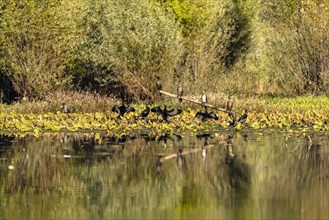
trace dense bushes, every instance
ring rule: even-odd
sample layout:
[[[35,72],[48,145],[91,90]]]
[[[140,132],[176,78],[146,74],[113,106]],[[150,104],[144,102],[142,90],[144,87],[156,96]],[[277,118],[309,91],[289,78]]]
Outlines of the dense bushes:
[[[65,68],[70,58],[72,47],[79,39],[74,18],[78,18],[75,14],[77,6],[65,0],[48,0],[44,1],[28,0],[19,1],[9,0],[5,0],[0,3],[1,10],[0,17],[0,62],[2,70],[12,79],[13,86],[19,95],[29,98],[39,98],[45,96],[47,93],[69,84],[69,76],[65,75]]]
[[[150,91],[155,75],[160,75],[167,79],[166,84],[171,82],[173,70],[180,57],[182,49],[182,39],[179,27],[171,17],[166,15],[164,10],[157,4],[151,4],[144,0],[130,1],[131,0],[111,1],[98,0],[100,1],[89,0],[87,11],[80,25],[84,31],[85,35],[83,43],[77,49],[77,62],[73,73],[76,78],[80,78],[80,82],[85,81],[85,77],[91,77],[101,87],[111,87],[110,92],[115,92],[119,88],[123,87],[130,94],[137,98],[142,94],[146,96],[151,96]],[[85,73],[81,77],[81,70]]]
[[[290,95],[328,92],[329,46],[329,23],[326,19],[329,15],[329,6],[326,0],[308,1],[293,0],[289,1],[279,0],[274,2],[266,0],[247,1],[237,0],[198,0],[194,1],[180,0],[94,0],[79,0],[74,2],[67,0],[44,1],[36,0],[2,0],[0,4],[0,60],[1,84],[1,93],[6,97],[17,95],[35,99],[43,99],[50,93],[60,90],[86,90],[108,95],[125,95],[137,99],[152,98],[154,93],[154,79],[156,75],[162,76],[166,90],[174,90],[178,82],[182,82],[188,93],[197,93],[204,88],[211,92],[232,93],[244,95],[265,94],[269,93]]]

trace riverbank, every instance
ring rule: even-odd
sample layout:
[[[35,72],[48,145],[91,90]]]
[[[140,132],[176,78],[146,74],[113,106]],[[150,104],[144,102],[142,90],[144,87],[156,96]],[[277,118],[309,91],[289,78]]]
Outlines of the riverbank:
[[[182,133],[186,131],[196,133],[217,131],[223,129],[233,129],[238,131],[249,128],[258,130],[261,129],[278,129],[291,132],[310,132],[314,131],[319,132],[329,132],[329,100],[326,96],[309,97],[283,98],[253,98],[241,99],[235,98],[233,111],[240,117],[243,113],[244,109],[248,109],[248,117],[245,123],[238,123],[235,127],[229,126],[231,119],[226,112],[215,111],[219,119],[217,120],[208,120],[204,122],[195,117],[196,112],[202,108],[197,105],[187,105],[188,103],[181,104],[175,101],[170,100],[166,100],[160,103],[154,104],[151,107],[164,103],[172,107],[177,107],[183,109],[183,113],[173,117],[169,117],[170,123],[160,122],[159,118],[156,114],[152,112],[144,119],[140,118],[140,114],[145,108],[145,104],[132,103],[136,111],[125,115],[122,119],[117,119],[118,114],[111,111],[113,105],[120,102],[113,99],[100,98],[96,100],[92,99],[86,104],[87,108],[67,114],[61,112],[59,103],[44,102],[22,102],[11,105],[1,105],[0,122],[1,133],[31,133],[37,136],[44,132],[71,131],[81,131],[100,132],[115,136],[129,135],[133,133],[153,133],[154,135],[166,133]],[[219,99],[213,98],[213,103],[219,107],[225,108],[225,98]],[[71,109],[78,109],[78,106],[73,105]],[[46,106],[54,111],[46,111]]]

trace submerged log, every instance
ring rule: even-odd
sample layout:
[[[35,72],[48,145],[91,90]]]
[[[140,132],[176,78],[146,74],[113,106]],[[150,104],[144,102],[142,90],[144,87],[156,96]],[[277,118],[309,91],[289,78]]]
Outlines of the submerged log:
[[[215,145],[214,144],[210,144],[202,147],[195,148],[186,150],[181,153],[181,155],[186,155],[196,153],[203,150],[204,149],[209,149],[213,147],[218,146],[218,144],[223,144],[227,143],[226,141],[222,141]],[[172,154],[162,157],[161,161],[163,161],[170,160],[170,159],[178,157],[178,155],[179,154],[176,153]]]

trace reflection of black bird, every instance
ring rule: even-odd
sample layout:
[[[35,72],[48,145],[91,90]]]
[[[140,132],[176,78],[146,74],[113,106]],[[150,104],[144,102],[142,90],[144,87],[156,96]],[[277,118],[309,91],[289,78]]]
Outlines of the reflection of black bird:
[[[164,109],[162,109],[158,106],[151,109],[151,111],[156,113],[160,115],[162,117],[162,121],[167,121],[165,122],[169,123],[168,117],[171,116],[175,116],[182,113],[182,110],[180,109],[175,108],[171,110],[168,111],[166,105],[164,105]]]
[[[246,133],[242,134],[242,136],[245,142],[247,142],[247,139],[248,135],[249,134]]]
[[[177,142],[181,140],[182,140],[182,136],[178,134],[174,134],[173,137],[174,137],[174,141]]]
[[[182,148],[180,148],[178,153],[177,156],[177,163],[180,169],[182,169],[182,168],[185,163],[185,159],[183,155],[182,154]]]
[[[199,139],[206,138],[204,139],[213,138],[213,136],[209,133],[201,133],[203,134],[198,134],[195,136]]]
[[[118,117],[118,118],[123,117],[125,113],[134,112],[135,112],[135,109],[131,106],[126,107],[124,103],[120,106],[116,105],[113,106],[112,111],[113,112],[115,112],[119,114]]]
[[[162,157],[163,156],[159,155],[156,161],[156,169],[157,173],[160,173],[162,169]]]
[[[247,120],[248,114],[248,110],[245,110],[244,114],[239,118],[237,122],[243,123]]]
[[[145,111],[144,109],[141,113],[141,116],[143,119],[147,117],[150,111],[150,107],[151,106],[147,105]]]
[[[153,136],[149,136],[149,134],[143,133],[142,132],[141,137],[146,141],[144,142],[155,141],[156,139],[157,138]]]
[[[183,95],[183,88],[181,84],[180,83],[177,89],[177,93],[179,100],[179,102],[182,102],[182,98],[181,98]]]
[[[159,93],[159,90],[162,90],[162,84],[161,79],[158,75],[156,78],[156,88],[160,96],[161,96],[161,93]]]
[[[171,134],[166,134],[162,135],[158,137],[157,136],[157,141],[160,142],[160,141],[164,141],[164,143],[168,143],[167,142],[168,139],[174,141],[174,139],[169,135]]]
[[[233,133],[232,135],[231,133],[228,137],[228,138],[225,139],[225,140],[227,144],[228,145],[232,145],[232,141],[234,137]]]

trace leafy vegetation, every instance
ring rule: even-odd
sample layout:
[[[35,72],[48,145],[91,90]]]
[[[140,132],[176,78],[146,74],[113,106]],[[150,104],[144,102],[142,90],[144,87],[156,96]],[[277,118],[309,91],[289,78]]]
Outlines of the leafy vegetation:
[[[203,132],[215,132],[221,130],[231,129],[239,131],[242,129],[277,129],[287,131],[307,132],[314,131],[329,132],[329,99],[324,97],[308,97],[292,99],[284,98],[266,99],[254,101],[250,100],[248,106],[253,106],[248,113],[248,117],[246,123],[238,123],[235,127],[229,126],[231,119],[226,113],[220,112],[216,112],[219,121],[211,120],[204,122],[195,117],[197,110],[196,108],[184,107],[183,113],[174,117],[169,117],[170,123],[161,122],[156,114],[151,112],[145,120],[141,118],[140,113],[145,109],[145,105],[134,105],[137,111],[125,114],[120,120],[118,114],[111,111],[101,99],[98,100],[99,105],[94,108],[101,110],[103,105],[104,111],[97,111],[91,108],[79,109],[78,113],[62,113],[58,111],[49,112],[45,111],[37,113],[16,113],[13,106],[3,110],[0,114],[0,127],[2,132],[7,133],[23,133],[32,134],[38,136],[45,132],[70,131],[68,132],[85,131],[103,133],[114,136],[130,135],[143,132],[158,135],[165,133],[179,133],[190,132],[194,133]],[[235,112],[239,118],[243,113],[244,106],[246,108],[245,100],[237,100]],[[44,102],[41,106],[47,106]],[[16,107],[17,111],[22,108]],[[32,112],[30,109],[26,112]]]
[[[324,94],[328,92],[329,35],[327,18],[329,14],[329,6],[326,0],[310,1],[292,0],[294,1],[240,0],[199,0],[195,1],[177,0],[141,0],[133,1],[95,0],[80,0],[72,2],[67,0],[45,1],[26,0],[22,1],[4,0],[0,4],[0,66],[1,86],[5,80],[6,85],[1,87],[1,101],[11,101],[22,98],[42,100],[51,93],[65,90],[82,91],[93,91],[103,95],[125,96],[137,100],[154,100],[154,78],[158,75],[164,79],[164,87],[169,90],[182,83],[188,92],[197,94],[204,89],[215,93],[234,94],[238,96],[270,95],[282,95],[287,96],[309,94]]]

